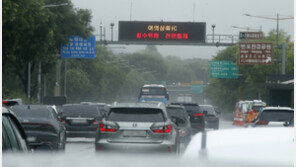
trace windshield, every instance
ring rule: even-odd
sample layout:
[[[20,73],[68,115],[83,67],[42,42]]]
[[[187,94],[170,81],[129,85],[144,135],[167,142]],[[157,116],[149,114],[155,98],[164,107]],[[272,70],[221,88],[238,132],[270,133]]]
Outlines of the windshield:
[[[33,156],[42,156],[37,152],[46,148],[51,153],[45,155],[51,163],[38,163],[38,157],[34,162],[29,158],[23,162],[18,159],[25,159],[26,155],[12,157],[9,164],[5,158],[2,162],[4,167],[67,166],[75,167],[79,166],[114,167],[114,164],[121,167],[146,166],[223,167],[255,166],[259,164],[266,166],[292,166],[294,162],[294,138],[290,129],[295,125],[290,113],[286,112],[279,113],[271,112],[261,114],[265,109],[294,110],[295,100],[294,84],[295,70],[295,0],[1,0],[1,56],[2,64],[1,85],[2,105],[13,112],[15,106],[30,105],[31,109],[20,109],[14,114],[22,121],[43,122],[42,126],[48,129],[55,129],[55,135],[26,133],[29,150],[33,150]],[[35,111],[34,106],[47,107],[49,111]],[[161,162],[152,157],[171,157]],[[48,119],[55,123],[54,127],[47,125]],[[137,157],[143,155],[145,160],[141,162]],[[226,161],[231,163],[222,164]]]
[[[108,121],[127,122],[164,122],[165,120],[162,111],[158,109],[154,109],[132,108],[114,108],[116,109],[111,109],[109,114],[106,120]]]
[[[202,106],[201,104],[200,108],[201,108],[203,112],[204,110],[208,112],[208,115],[216,115],[216,113],[214,107],[210,106]]]
[[[38,107],[30,106],[30,109],[28,109],[28,106],[16,106],[10,109],[12,109],[12,110],[18,117],[23,118],[34,118],[41,119],[39,118],[52,119],[50,111],[46,108],[48,107]]]
[[[259,118],[261,119],[259,120],[268,121],[274,121],[279,122],[292,121],[294,118],[294,111],[290,110],[264,110],[261,114]]]
[[[180,108],[167,107],[167,111],[169,116],[172,117],[172,116],[180,118],[184,120],[188,119],[187,118],[187,116],[185,112],[186,112],[184,109]]]
[[[151,87],[143,87],[141,91],[141,94],[142,96],[145,95],[143,96],[148,95],[163,96],[167,95],[166,94],[166,92],[165,88]]]
[[[96,106],[80,105],[74,105],[72,106],[65,106],[63,107],[62,116],[69,117],[93,117],[100,116],[100,112],[98,110]]]

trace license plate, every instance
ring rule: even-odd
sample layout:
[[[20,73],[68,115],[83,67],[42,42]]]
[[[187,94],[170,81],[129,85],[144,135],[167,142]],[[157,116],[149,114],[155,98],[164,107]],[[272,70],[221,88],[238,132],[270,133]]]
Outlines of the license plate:
[[[146,131],[124,131],[123,136],[132,137],[146,137]]]
[[[30,142],[35,142],[36,141],[36,137],[27,137],[27,141]]]
[[[86,120],[84,119],[76,119],[72,120],[72,123],[81,124],[85,124],[86,122]]]

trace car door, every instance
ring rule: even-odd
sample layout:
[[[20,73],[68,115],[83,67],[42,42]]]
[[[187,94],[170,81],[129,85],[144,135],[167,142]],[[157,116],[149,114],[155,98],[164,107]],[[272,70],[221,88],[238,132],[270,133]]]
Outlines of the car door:
[[[19,128],[14,121],[14,119],[12,119],[7,115],[3,115],[2,118],[2,141],[3,151],[10,151],[14,152],[19,151],[27,151],[27,149],[28,149],[26,140],[22,135]]]

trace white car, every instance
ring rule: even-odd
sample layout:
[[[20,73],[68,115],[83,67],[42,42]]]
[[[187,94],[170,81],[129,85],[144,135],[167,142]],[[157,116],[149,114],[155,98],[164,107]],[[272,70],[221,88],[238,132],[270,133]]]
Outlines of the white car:
[[[195,159],[198,158],[205,158],[210,161],[233,162],[237,162],[249,166],[247,165],[257,166],[258,164],[274,166],[293,166],[294,154],[295,147],[294,142],[294,128],[290,127],[263,127],[259,128],[246,128],[221,130],[217,131],[212,131],[206,132],[206,148],[201,150],[202,138],[202,133],[196,134],[192,139],[190,143],[184,153],[183,158]]]

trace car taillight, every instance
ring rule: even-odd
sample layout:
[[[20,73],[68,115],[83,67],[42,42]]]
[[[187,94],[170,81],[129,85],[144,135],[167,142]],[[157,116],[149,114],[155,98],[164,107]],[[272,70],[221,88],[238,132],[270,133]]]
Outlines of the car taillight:
[[[156,133],[167,133],[171,132],[172,128],[172,126],[170,125],[165,125],[167,126],[156,127],[152,128],[152,131]]]
[[[62,118],[58,118],[60,119],[58,120],[64,124],[66,123]]]
[[[116,128],[109,125],[101,124],[100,125],[100,129],[99,127],[100,131],[105,132],[114,132],[118,130]]]
[[[98,122],[96,121],[94,121],[93,124],[98,124]]]
[[[203,114],[201,113],[196,113],[198,114],[193,114],[193,116],[203,116]]]

